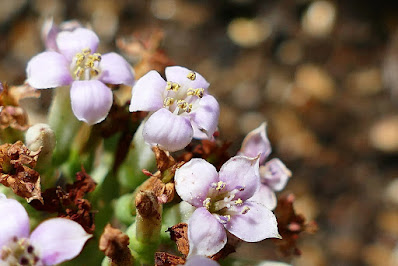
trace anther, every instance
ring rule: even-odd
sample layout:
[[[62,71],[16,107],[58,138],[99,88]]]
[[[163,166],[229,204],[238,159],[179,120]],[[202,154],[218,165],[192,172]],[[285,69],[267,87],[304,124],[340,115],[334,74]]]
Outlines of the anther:
[[[188,72],[187,78],[193,81],[194,80],[196,79],[196,73],[194,72],[190,72],[189,74]]]
[[[245,214],[251,209],[249,207],[245,206],[242,211],[241,214]]]
[[[220,220],[221,223],[225,224],[230,221],[231,217],[230,215],[221,215],[219,216]]]
[[[163,104],[165,108],[166,107],[172,105],[174,102],[174,98],[168,97],[167,96],[164,100]]]
[[[79,68],[78,66],[74,72],[74,75],[79,78],[81,78],[81,76],[82,76],[84,72],[84,68],[83,68],[79,66]]]
[[[235,205],[240,206],[244,203],[243,202],[242,199],[239,198],[235,201]]]
[[[224,189],[226,184],[222,181],[218,181],[220,182],[214,183],[213,182],[212,186],[215,190],[219,191],[223,189]]]
[[[210,207],[210,202],[211,204],[210,200],[212,200],[210,198],[206,198],[203,202],[203,207],[206,207],[204,208],[209,209]]]
[[[87,55],[91,54],[91,49],[90,48],[86,48],[82,50],[83,54]]]
[[[186,101],[182,100],[178,100],[177,102],[177,106],[182,109],[185,110],[187,109],[188,105],[188,103]]]
[[[180,85],[176,83],[168,81],[166,86],[166,90],[178,91],[178,90],[180,87]]]

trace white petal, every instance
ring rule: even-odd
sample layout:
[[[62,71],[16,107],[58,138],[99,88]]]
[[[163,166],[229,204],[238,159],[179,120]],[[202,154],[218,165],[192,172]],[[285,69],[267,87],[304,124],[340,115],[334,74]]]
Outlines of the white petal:
[[[29,223],[29,218],[27,213],[23,206],[17,201],[13,199],[8,199],[2,194],[0,194],[0,218],[0,227],[1,231],[0,236],[0,252],[2,247],[2,246],[6,245],[13,237],[28,237],[30,228]]]
[[[203,202],[206,198],[210,187],[212,183],[218,183],[218,174],[215,167],[203,159],[195,158],[185,164],[175,172],[175,185],[176,191],[181,198],[185,201],[197,207],[203,207]]]
[[[143,131],[143,136],[145,141],[152,146],[157,145],[161,148],[171,152],[183,149],[191,142],[193,134],[193,130],[189,119],[183,116],[176,115],[164,108],[161,108],[149,117],[149,118],[145,123]]]
[[[152,70],[139,79],[134,86],[132,90],[132,94],[131,103],[129,108],[130,112],[141,111],[154,111],[158,110],[163,107],[163,93],[166,87],[166,83],[157,71]]]
[[[92,235],[87,234],[80,224],[65,218],[54,218],[42,222],[32,233],[30,237],[30,242],[39,252],[39,256],[45,265],[51,265],[58,264],[67,260],[69,260],[77,256],[81,251],[85,243]]]
[[[239,153],[246,156],[251,157],[257,157],[260,153],[261,155],[260,160],[260,164],[262,164],[269,155],[271,152],[271,146],[266,134],[266,123],[262,123],[260,126],[249,133],[247,135],[243,140],[241,149]]]
[[[53,88],[61,86],[68,85],[73,81],[72,77],[69,71],[69,63],[63,55],[56,52],[44,52],[35,56],[28,62],[26,71],[27,73],[27,82],[33,87],[37,89],[42,89]]]
[[[201,100],[200,98],[199,106],[194,111],[190,113],[190,117],[192,121],[193,126],[197,128],[197,132],[206,133],[207,139],[212,139],[214,133],[217,128],[219,115],[220,111],[219,109],[219,105],[217,101],[213,96],[209,95],[205,95]],[[194,137],[199,139],[204,136],[201,134],[194,134]]]
[[[101,82],[97,80],[87,80],[85,81],[75,81],[72,83],[70,95],[71,97],[71,103],[73,112],[78,119],[87,123],[91,125],[98,123],[104,120],[109,112],[113,102],[113,97],[112,92],[106,85]]]
[[[56,40],[57,45],[60,52],[71,62],[73,58],[77,53],[81,53],[83,49],[90,49],[92,53],[96,51],[99,43],[99,39],[97,35],[92,31],[88,29],[84,28],[77,28],[72,31],[62,31],[57,35]]]
[[[105,83],[114,84],[124,84],[129,86],[133,86],[134,82],[135,82],[134,77],[133,69],[125,59],[119,55],[115,53],[107,53],[102,56],[100,64],[101,72],[100,80]]]

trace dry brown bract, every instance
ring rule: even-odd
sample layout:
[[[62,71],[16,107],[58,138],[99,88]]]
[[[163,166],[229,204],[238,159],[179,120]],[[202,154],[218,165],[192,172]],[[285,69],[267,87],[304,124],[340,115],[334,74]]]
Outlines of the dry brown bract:
[[[35,152],[30,151],[21,141],[18,141],[14,144],[4,144],[0,146],[0,168],[1,172],[0,183],[12,189],[14,193],[24,198],[29,202],[36,199],[42,202],[40,179],[40,174],[33,169],[36,165],[36,164],[40,150]]]
[[[129,242],[129,237],[117,228],[113,228],[109,223],[105,228],[103,233],[100,238],[99,245],[99,249],[104,252],[106,256],[110,258],[112,266],[116,266],[133,265],[133,258],[130,251],[129,246],[128,248]]]

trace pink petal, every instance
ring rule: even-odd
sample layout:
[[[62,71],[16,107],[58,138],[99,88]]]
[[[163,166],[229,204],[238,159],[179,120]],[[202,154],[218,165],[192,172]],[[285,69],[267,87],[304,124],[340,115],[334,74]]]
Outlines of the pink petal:
[[[248,242],[257,242],[263,240],[267,238],[281,238],[278,232],[277,223],[275,215],[266,207],[258,203],[254,202],[250,202],[246,201],[243,205],[237,208],[238,211],[246,213],[244,214],[240,213],[235,215],[231,215],[231,220],[224,226],[228,231],[241,239]],[[249,210],[244,212],[245,208],[249,208]]]
[[[202,207],[195,210],[188,222],[188,236],[190,249],[189,252],[189,256],[194,255],[199,255],[210,256],[215,254],[222,249],[225,245],[227,241],[226,233],[224,228],[212,214]]]
[[[243,188],[243,190],[235,193],[235,199],[240,198],[244,201],[247,199],[251,198],[258,189],[260,185],[259,168],[259,157],[255,158],[251,158],[244,156],[235,156],[228,160],[221,168],[219,174],[219,180],[226,182],[226,191],[234,191],[232,190]]]
[[[185,117],[173,114],[169,111],[167,109],[161,108],[149,117],[144,126],[143,133],[144,140],[151,145],[157,145],[161,148],[171,152],[183,149],[191,142],[193,134],[193,130],[190,121]]]
[[[242,146],[240,152],[240,154],[250,157],[255,157],[259,154],[261,153],[260,162],[261,165],[269,155],[271,152],[271,146],[266,134],[266,123],[262,123],[260,126],[249,133],[247,135],[243,141]]]
[[[29,222],[29,218],[27,213],[23,206],[17,201],[13,199],[7,199],[4,194],[0,194],[0,227],[1,231],[0,236],[0,252],[2,247],[2,246],[6,245],[13,237],[28,237],[30,228]]]
[[[190,88],[203,88],[205,91],[205,95],[207,92],[207,88],[209,87],[209,83],[198,73],[181,66],[173,66],[171,67],[166,67],[165,72],[166,77],[167,81],[170,81],[178,83],[178,84],[187,89]],[[188,74],[192,72],[193,72],[197,75],[196,76],[195,80],[192,80],[188,78]]]
[[[37,89],[42,89],[53,88],[61,86],[68,85],[73,81],[72,77],[69,71],[69,64],[64,56],[56,52],[44,52],[35,56],[28,62],[26,71],[27,73],[27,82],[33,87]]]
[[[194,255],[189,257],[184,265],[187,266],[218,266],[219,264],[215,261],[207,257],[198,255]]]
[[[58,26],[54,23],[53,18],[50,18],[45,20],[42,27],[42,39],[44,43],[47,50],[54,51],[58,51],[58,48],[56,42],[56,37],[60,30]]]
[[[209,95],[205,95],[200,101],[198,106],[190,115],[193,126],[198,130],[194,130],[194,132],[198,132],[205,133],[208,139],[212,138],[214,133],[217,128],[219,115],[220,111],[219,109],[219,105],[217,101],[213,96]],[[196,138],[203,138],[203,134],[197,133],[193,135]]]
[[[132,96],[131,103],[129,108],[130,112],[141,111],[154,111],[158,110],[163,107],[163,93],[165,89],[166,85],[166,81],[162,78],[158,72],[152,70],[139,79],[134,86],[132,90]]]
[[[100,80],[105,83],[116,84],[124,84],[129,86],[133,86],[135,80],[134,77],[133,69],[125,59],[119,55],[115,53],[108,53],[103,55],[100,63],[101,73]]]
[[[265,166],[261,166],[260,168],[260,172],[261,182],[262,182],[270,187],[275,191],[281,191],[285,186],[288,180],[291,176],[292,175],[290,170],[286,167],[280,159],[276,158],[274,158],[266,163]]]
[[[206,198],[210,187],[212,183],[218,183],[218,174],[215,167],[203,159],[195,158],[192,159],[177,170],[175,174],[175,187],[178,194],[183,200],[197,207],[203,207],[203,202]]]
[[[277,205],[277,201],[276,196],[273,190],[266,185],[262,184],[261,183],[259,190],[248,200],[255,202],[260,203],[267,207],[269,210],[273,210]]]
[[[62,218],[53,218],[43,222],[31,233],[30,240],[31,244],[39,251],[39,255],[42,261],[46,265],[54,265],[71,259],[77,256],[81,251],[85,243],[91,236],[85,232],[81,225],[68,219]]]
[[[88,80],[84,81],[74,81],[72,84],[70,93],[71,99],[71,103],[73,112],[78,119],[87,123],[91,125],[98,123],[104,120],[109,112],[112,105],[113,100],[113,96],[111,91],[106,85],[101,82],[97,80]]]
[[[92,31],[88,29],[84,28],[77,28],[72,31],[63,31],[59,33],[56,38],[56,42],[59,50],[69,61],[72,61],[73,57],[78,53],[82,52],[82,50],[87,48],[91,49],[91,52],[95,52],[97,48],[99,43],[99,39],[97,35]]]

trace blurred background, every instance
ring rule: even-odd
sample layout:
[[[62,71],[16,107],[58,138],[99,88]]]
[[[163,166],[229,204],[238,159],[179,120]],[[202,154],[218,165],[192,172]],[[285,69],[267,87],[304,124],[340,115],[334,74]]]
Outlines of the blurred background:
[[[268,121],[268,134],[273,147],[272,157],[279,157],[294,173],[283,193],[292,192],[296,195],[295,208],[308,219],[318,222],[319,230],[315,235],[302,235],[298,246],[303,255],[293,258],[293,265],[398,265],[398,1],[337,1],[281,0],[277,1],[255,0],[123,0],[119,1],[95,0],[0,0],[0,80],[11,85],[18,85],[24,83],[26,64],[30,58],[44,49],[41,39],[41,28],[46,18],[53,17],[55,23],[73,19],[92,26],[101,39],[100,52],[119,51],[134,65],[139,62],[148,47],[161,48],[164,53],[152,53],[151,58],[160,66],[171,63],[188,67],[200,73],[211,83],[210,91],[221,103],[220,138],[233,142],[231,150],[237,152],[244,135],[264,122]],[[26,101],[26,105],[31,111],[30,123],[43,120],[51,93],[46,91],[39,100]],[[257,245],[248,244],[239,250],[239,256],[290,261],[279,254],[267,254]]]

